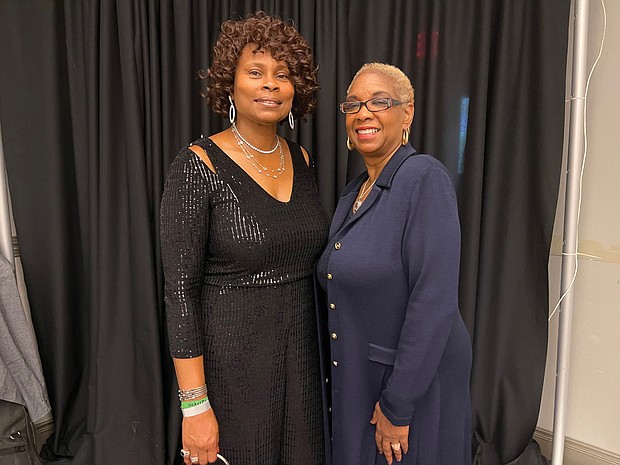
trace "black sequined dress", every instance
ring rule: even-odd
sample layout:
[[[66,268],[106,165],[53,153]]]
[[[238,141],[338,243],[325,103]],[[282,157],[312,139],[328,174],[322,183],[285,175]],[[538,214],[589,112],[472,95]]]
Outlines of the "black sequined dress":
[[[221,453],[234,465],[315,465],[324,463],[322,407],[313,287],[313,267],[326,242],[328,218],[320,203],[311,169],[307,166],[299,145],[289,142],[294,172],[292,196],[289,202],[281,202],[271,196],[208,138],[194,143],[204,148],[215,168],[214,173],[187,147],[172,163],[165,186],[161,212],[161,236],[168,328],[172,357],[183,358],[204,355],[209,398],[219,423]]]

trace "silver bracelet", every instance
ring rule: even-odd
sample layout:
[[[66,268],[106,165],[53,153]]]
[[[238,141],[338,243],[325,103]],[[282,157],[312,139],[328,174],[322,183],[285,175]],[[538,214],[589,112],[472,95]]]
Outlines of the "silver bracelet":
[[[189,417],[198,415],[207,411],[211,409],[211,405],[208,399],[206,401],[194,407],[182,408],[181,409],[183,417]]]
[[[193,400],[207,395],[207,388],[205,383],[204,385],[194,388],[188,390],[184,390],[180,389],[178,391],[179,400],[182,402],[183,401]]]

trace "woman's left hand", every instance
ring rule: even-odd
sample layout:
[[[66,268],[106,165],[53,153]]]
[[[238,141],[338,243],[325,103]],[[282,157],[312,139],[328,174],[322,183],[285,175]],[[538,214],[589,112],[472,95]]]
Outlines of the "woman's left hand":
[[[409,426],[396,426],[392,424],[382,412],[378,402],[377,401],[370,423],[376,425],[375,440],[379,453],[384,454],[388,464],[392,465],[393,457],[399,463],[402,458],[402,454],[408,452],[408,448]]]

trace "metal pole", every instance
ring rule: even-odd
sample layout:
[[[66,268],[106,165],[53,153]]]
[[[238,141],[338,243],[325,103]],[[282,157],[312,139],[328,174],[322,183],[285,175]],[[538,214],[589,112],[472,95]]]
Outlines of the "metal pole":
[[[573,301],[573,282],[576,269],[577,251],[580,179],[584,153],[584,132],[585,98],[587,75],[587,47],[589,0],[575,0],[574,7],[575,21],[573,41],[572,82],[571,88],[570,121],[564,220],[564,236],[561,275],[561,295],[565,296],[560,305],[557,356],[553,433],[551,465],[562,465],[565,441],[566,409],[567,405]]]

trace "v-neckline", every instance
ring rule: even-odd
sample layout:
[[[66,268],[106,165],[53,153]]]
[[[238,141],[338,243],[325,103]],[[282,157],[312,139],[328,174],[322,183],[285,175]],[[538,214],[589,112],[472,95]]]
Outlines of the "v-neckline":
[[[289,196],[287,201],[281,200],[274,196],[268,191],[241,166],[231,157],[216,143],[212,139],[208,138],[209,143],[213,144],[229,161],[251,181],[251,183],[255,185],[269,197],[279,204],[286,205],[290,204],[293,198],[295,188],[296,174],[295,164],[291,147],[286,140],[289,151],[292,173],[292,177]],[[216,171],[217,173],[217,166]]]

